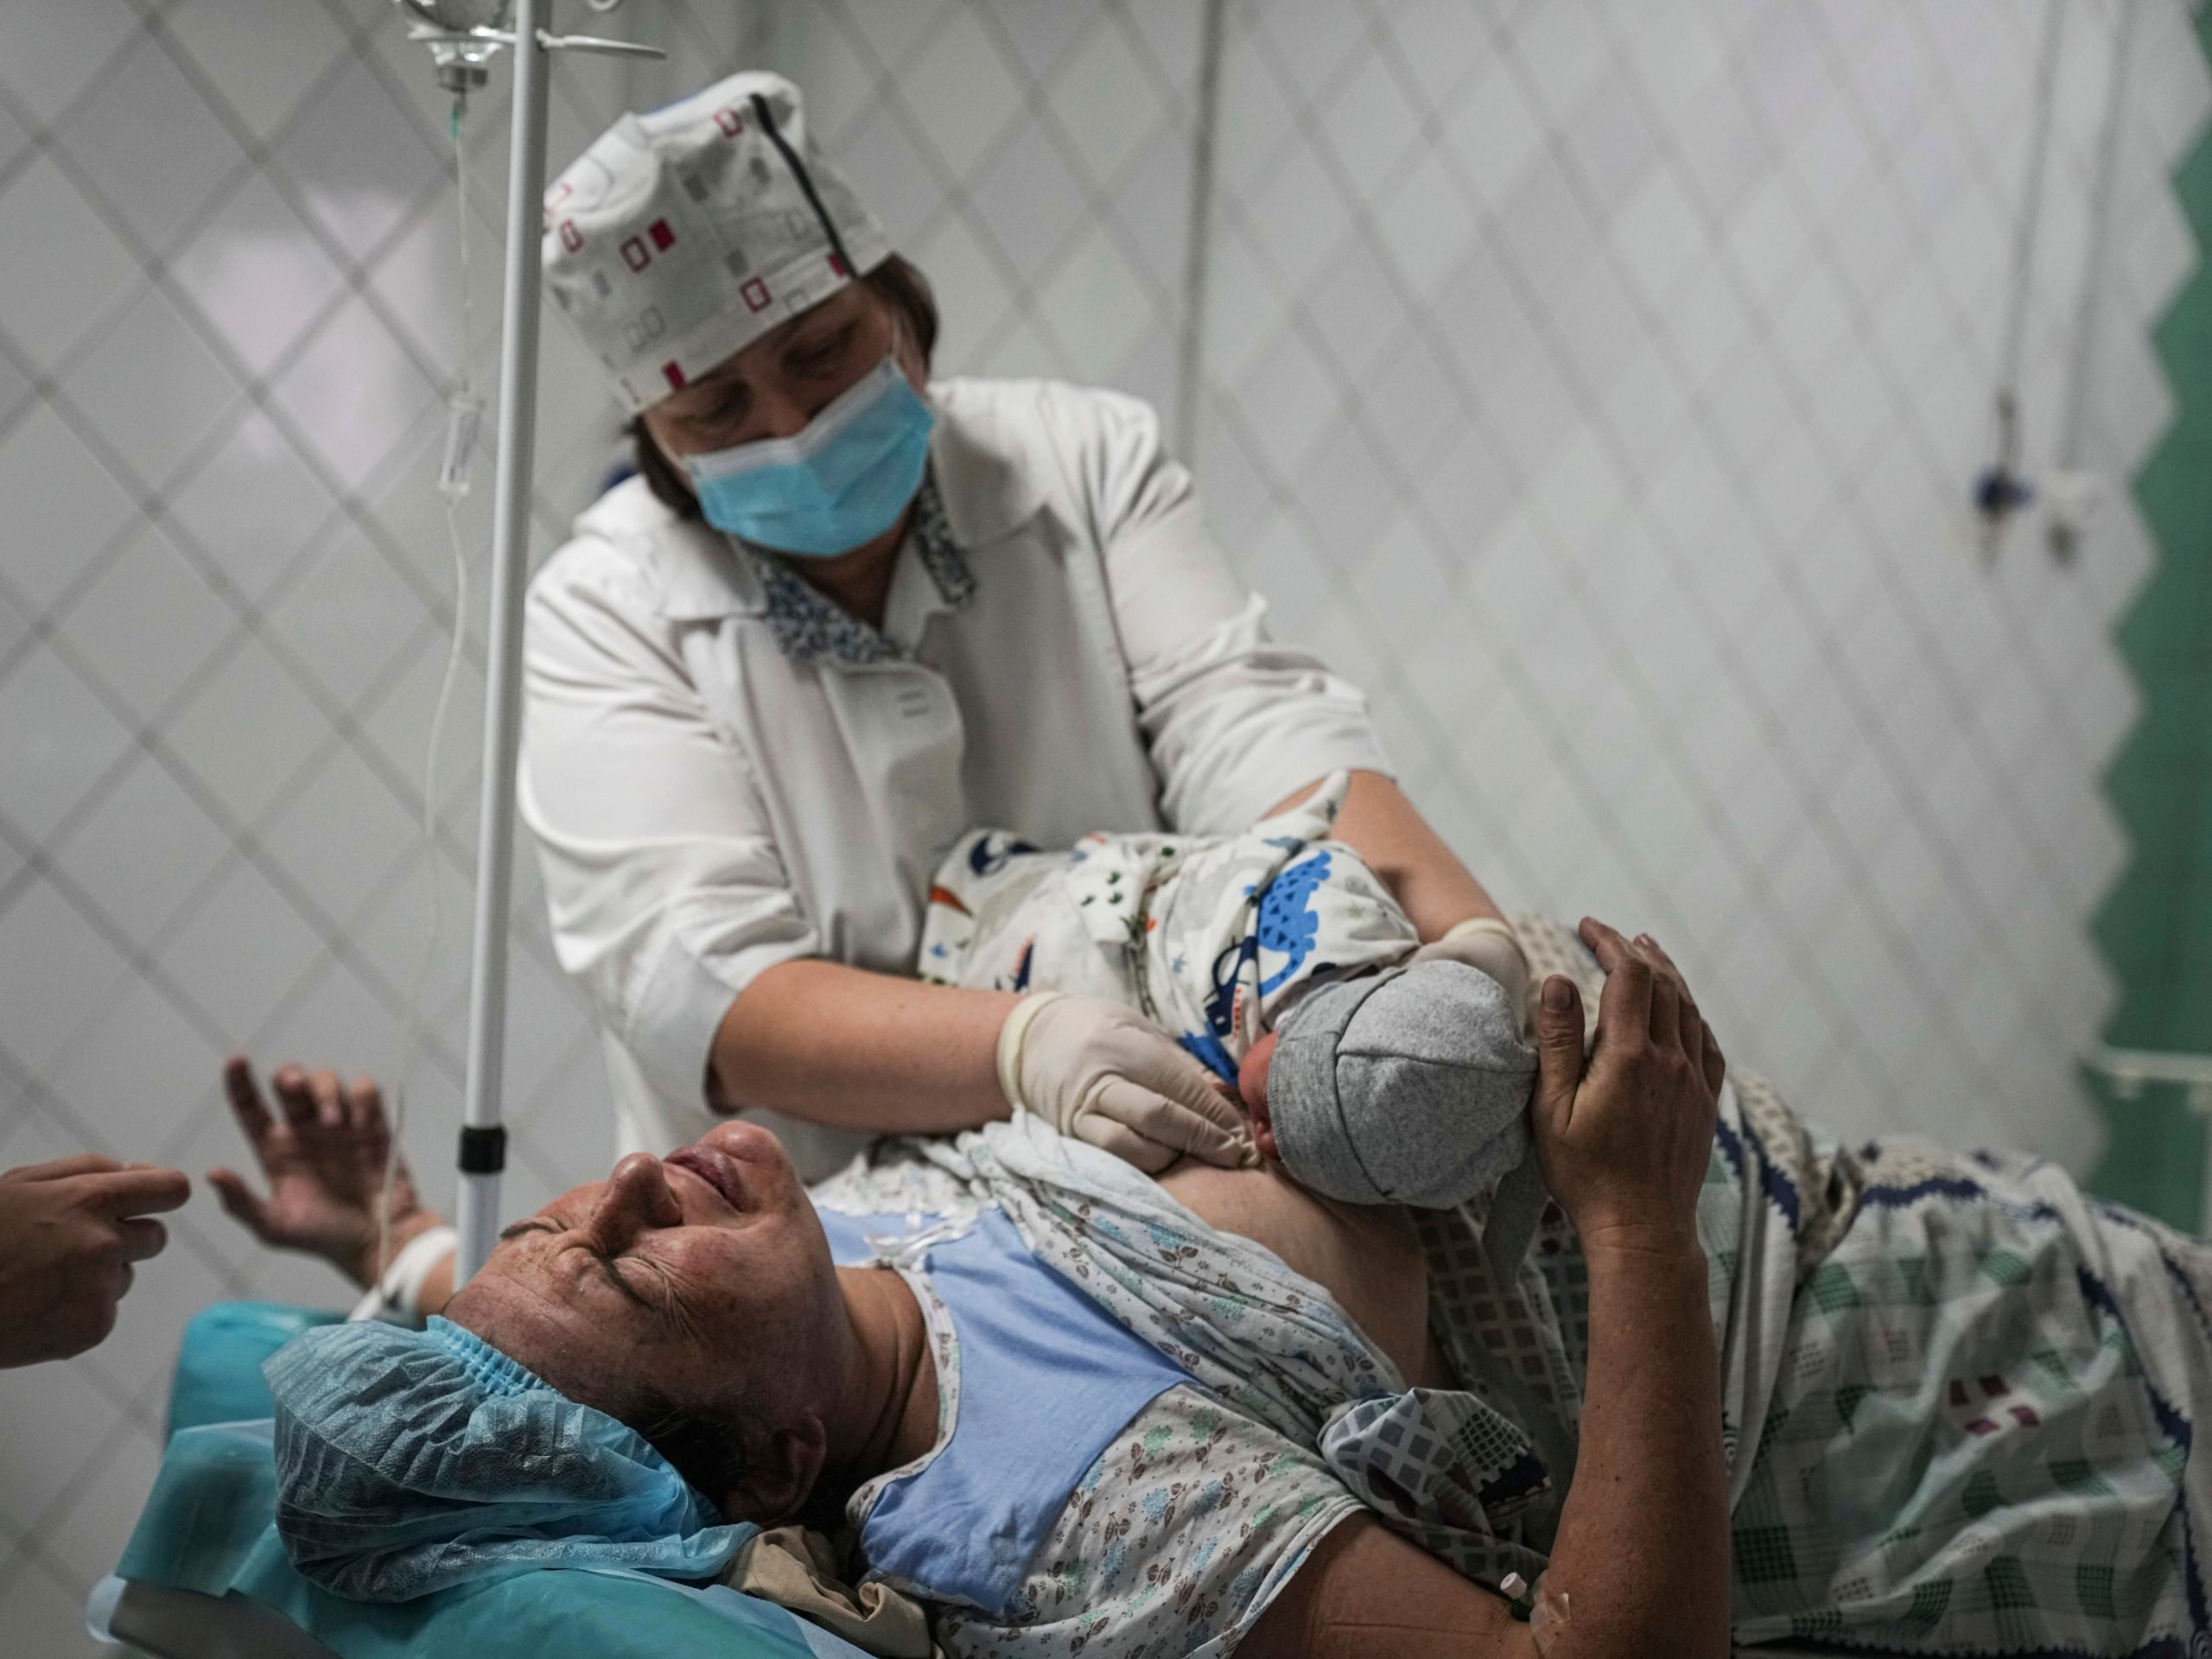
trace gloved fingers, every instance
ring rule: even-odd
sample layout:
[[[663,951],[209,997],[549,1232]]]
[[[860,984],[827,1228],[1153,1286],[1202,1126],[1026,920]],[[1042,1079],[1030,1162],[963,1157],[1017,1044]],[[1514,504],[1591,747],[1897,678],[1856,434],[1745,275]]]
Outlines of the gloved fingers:
[[[1086,1096],[1077,1116],[1103,1116],[1124,1125],[1153,1141],[1224,1167],[1242,1166],[1249,1139],[1243,1115],[1217,1094],[1203,1075],[1193,1090],[1186,1078],[1175,1096],[1166,1095],[1137,1078],[1110,1073],[1100,1077]],[[1182,1096],[1193,1091],[1207,1103],[1203,1111]]]
[[[1231,1167],[1243,1164],[1249,1144],[1241,1111],[1198,1061],[1155,1024],[1121,1006],[1096,998],[1062,997],[1045,1004],[1019,1005],[1001,1033],[1001,1060],[1013,1031],[1014,1061],[1001,1069],[1019,1071],[1019,1096],[1028,1108],[1065,1134],[1076,1134],[1084,1115],[1103,1116],[1155,1143]],[[1147,1167],[1151,1154],[1129,1160]]]
[[[1487,970],[1488,960],[1504,950],[1512,948],[1498,933],[1484,931],[1441,938],[1422,945],[1414,953],[1414,961],[1457,960]]]
[[[1216,1130],[1234,1139],[1244,1137],[1249,1127],[1241,1102],[1221,1079],[1181,1047],[1164,1043],[1157,1052],[1145,1055],[1141,1062],[1126,1067],[1122,1073],[1131,1082],[1176,1105]]]
[[[1231,1135],[1242,1134],[1247,1125],[1241,1105],[1229,1092],[1225,1084],[1195,1057],[1156,1027],[1147,1026],[1130,1033],[1135,1039],[1114,1057],[1121,1062],[1115,1070],[1133,1083],[1178,1103]]]
[[[1108,1152],[1146,1173],[1156,1174],[1178,1160],[1180,1154],[1172,1147],[1150,1140],[1114,1119],[1095,1112],[1079,1111],[1069,1128],[1074,1137]]]

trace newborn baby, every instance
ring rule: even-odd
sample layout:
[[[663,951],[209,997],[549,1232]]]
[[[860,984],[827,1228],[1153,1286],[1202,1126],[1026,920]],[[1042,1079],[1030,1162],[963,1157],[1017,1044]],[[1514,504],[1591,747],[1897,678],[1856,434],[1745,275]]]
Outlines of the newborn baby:
[[[1542,1203],[1525,1120],[1537,1059],[1522,1036],[1528,974],[1509,927],[1494,920],[1470,923],[1425,950],[1409,918],[1357,852],[1327,837],[1350,781],[1338,773],[1306,802],[1236,836],[1091,834],[1068,852],[1039,852],[1000,830],[971,830],[944,861],[932,889],[919,957],[923,978],[958,987],[1107,997],[1135,1008],[1168,1031],[1244,1099],[1260,1148],[1310,1190],[1349,1202],[1446,1208],[1490,1198],[1491,1253],[1516,1262]],[[1016,1022],[1042,1004],[1039,997],[1016,1009]]]

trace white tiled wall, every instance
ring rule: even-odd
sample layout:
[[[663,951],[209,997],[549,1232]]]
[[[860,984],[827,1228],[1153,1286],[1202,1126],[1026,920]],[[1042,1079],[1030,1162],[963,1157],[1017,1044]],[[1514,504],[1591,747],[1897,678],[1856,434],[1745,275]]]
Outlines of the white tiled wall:
[[[2104,632],[2148,556],[2131,513],[2108,511],[2078,568],[2059,572],[2024,533],[1984,570],[1957,508],[1983,453],[2041,5],[1236,0],[1226,14],[1197,361],[1183,355],[1203,8],[1196,0],[630,0],[607,26],[668,47],[664,67],[565,60],[554,76],[556,165],[608,121],[745,63],[799,79],[817,129],[941,294],[944,367],[1108,381],[1173,407],[1185,369],[1201,374],[1192,448],[1223,531],[1286,625],[1370,684],[1409,787],[1509,904],[1597,909],[1654,928],[1695,975],[1734,1049],[1834,1118],[2031,1141],[2078,1160],[2089,1131],[2063,1065],[2109,995],[2080,924],[2124,849],[2093,782],[2134,703]],[[92,1147],[201,1169],[238,1154],[211,1085],[228,1048],[391,1074],[424,931],[421,759],[453,603],[447,530],[431,481],[460,336],[445,105],[387,0],[16,0],[0,14],[0,1166]],[[182,1320],[225,1294],[334,1301],[331,1275],[257,1255],[202,1194],[93,1356],[0,1378],[0,1629],[11,1652],[70,1653],[83,1589],[113,1560],[155,1465],[166,1364]],[[2099,294],[2090,458],[2118,476],[2164,419],[2142,327],[2192,256],[2162,181],[2206,104],[2177,0],[2142,0]],[[608,1116],[586,1018],[547,949],[525,857],[515,937],[512,1205],[603,1168]],[[2069,0],[2024,383],[2031,461],[2061,428],[2114,9]],[[471,657],[443,766],[447,937],[433,963],[409,1146],[440,1200],[457,1103],[478,673]],[[611,459],[612,416],[579,350],[548,324],[537,530],[549,546]],[[468,119],[474,364],[490,378],[505,150],[499,80]],[[488,483],[480,471],[462,538],[481,548]]]
[[[460,334],[446,104],[388,0],[28,0],[0,9],[0,1167],[92,1148],[201,1170],[241,1155],[213,1084],[230,1048],[391,1075],[427,924],[419,833],[423,754],[453,605],[448,532],[432,483]],[[1166,397],[1173,384],[1187,217],[1197,10],[1174,0],[1095,9],[857,0],[844,6],[633,0],[613,19],[575,16],[667,47],[665,67],[565,60],[556,69],[551,149],[556,167],[610,121],[743,64],[779,66],[803,80],[818,129],[946,296],[945,365],[1075,375]],[[336,1302],[332,1274],[258,1254],[202,1192],[173,1223],[173,1248],[142,1270],[112,1340],[71,1364],[0,1374],[0,1651],[73,1652],[84,1590],[113,1563],[156,1466],[167,1367],[183,1320],[224,1295]],[[514,1134],[507,1198],[518,1210],[605,1169],[612,1125],[586,1013],[549,953],[528,856],[519,861],[509,1089]],[[429,1046],[416,1073],[409,1146],[434,1199],[445,1198],[459,1092],[480,652],[464,671],[443,764],[446,932],[429,980]],[[613,416],[581,351],[549,320],[540,429],[538,540],[550,546],[613,458]],[[492,379],[505,158],[503,74],[468,117],[475,378]],[[488,519],[488,462],[462,523],[478,565]]]
[[[1235,0],[1227,17],[1198,457],[1217,516],[1283,623],[1370,688],[1415,798],[1508,903],[1647,925],[1677,954],[1737,1058],[1774,1075],[1803,1106],[1853,1132],[1920,1125],[1955,1141],[2027,1143],[2079,1166],[2094,1153],[2095,1125],[2069,1062],[2095,1034],[2112,991],[2082,925],[2126,851],[2096,779],[2138,703],[2107,632],[2149,557],[2133,512],[2110,507],[2075,569],[2056,567],[2031,523],[1984,564],[1964,505],[1987,455],[2044,28],[2061,29],[2041,226],[2030,269],[2021,386],[2029,469],[2051,462],[2065,425],[2119,10],[2113,3],[1839,3]],[[2085,446],[2108,476],[2123,480],[2167,407],[2143,334],[2190,254],[2164,176],[2205,111],[2204,73],[2178,5],[2137,5]]]

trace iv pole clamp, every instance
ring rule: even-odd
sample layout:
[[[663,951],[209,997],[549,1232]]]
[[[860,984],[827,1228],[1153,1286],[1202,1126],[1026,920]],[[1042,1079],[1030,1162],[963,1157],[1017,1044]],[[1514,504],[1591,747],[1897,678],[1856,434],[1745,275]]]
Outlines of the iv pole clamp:
[[[659,58],[658,48],[549,32],[553,0],[396,0],[417,22],[410,35],[429,45],[440,85],[459,95],[486,84],[489,58],[503,48],[513,51],[514,74],[505,255],[484,728],[463,1120],[460,1136],[455,1287],[472,1275],[490,1253],[499,1224],[500,1178],[505,1160],[502,1090],[519,714],[523,603],[527,579],[541,303],[539,238],[544,181],[550,54],[566,49]]]
[[[641,43],[589,35],[557,35],[535,25],[535,15],[550,10],[550,0],[526,7],[533,20],[507,28],[509,15],[522,0],[394,0],[402,10],[416,20],[409,37],[430,48],[440,86],[459,95],[480,88],[488,81],[488,60],[505,47],[519,48],[519,39],[526,31],[542,52],[569,50],[609,55],[663,60],[666,54],[661,48]],[[587,0],[594,11],[613,11],[621,0]]]

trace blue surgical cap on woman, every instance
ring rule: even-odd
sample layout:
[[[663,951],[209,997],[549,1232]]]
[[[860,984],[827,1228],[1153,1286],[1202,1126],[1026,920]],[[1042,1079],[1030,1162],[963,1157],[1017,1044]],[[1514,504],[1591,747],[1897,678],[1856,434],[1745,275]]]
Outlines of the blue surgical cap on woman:
[[[263,1370],[275,1402],[276,1524],[293,1567],[316,1585],[358,1601],[402,1602],[461,1584],[489,1582],[539,1567],[627,1567],[687,1580],[714,1577],[758,1528],[722,1523],[715,1509],[640,1435],[607,1414],[571,1400],[467,1330],[435,1317],[421,1333],[373,1321],[327,1326],[304,1332],[270,1358]]]

